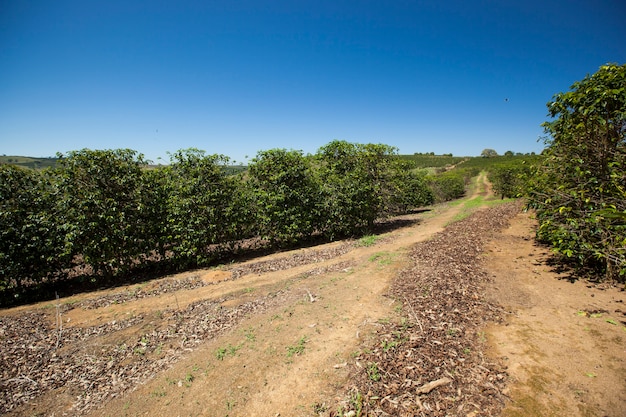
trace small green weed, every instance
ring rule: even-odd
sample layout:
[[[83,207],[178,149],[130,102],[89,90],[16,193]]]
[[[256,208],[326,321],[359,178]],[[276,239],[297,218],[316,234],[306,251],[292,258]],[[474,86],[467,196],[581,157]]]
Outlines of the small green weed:
[[[387,352],[392,349],[399,345],[399,342],[397,341],[391,341],[384,340],[382,343],[382,347],[384,352]]]
[[[339,417],[349,416],[348,415],[356,417],[361,417],[363,410],[363,398],[361,394],[357,391],[356,393],[352,393],[349,400],[350,406],[349,408],[352,408],[352,411],[347,410],[342,407],[338,408],[336,415]]]
[[[383,266],[391,264],[395,255],[387,252],[378,252],[371,256],[369,259],[370,262],[376,262],[381,266]]]
[[[194,381],[195,377],[190,371],[189,373],[187,373],[184,379],[186,384],[188,384],[188,387]]]
[[[248,328],[244,330],[244,334],[246,338],[246,340],[250,342],[254,342],[256,340],[256,336],[254,333],[254,329],[251,327]]]
[[[157,397],[162,397],[166,396],[167,393],[166,393],[165,389],[161,388],[153,391],[150,393],[150,396],[154,398]]]
[[[370,363],[367,368],[367,372],[369,379],[375,382],[380,381],[381,377],[379,369],[377,363]]]
[[[287,347],[287,357],[291,358],[292,356],[296,355],[300,355],[304,352],[305,348],[305,343],[307,343],[308,339],[304,336],[302,337],[301,337],[296,345]]]
[[[374,245],[380,238],[379,236],[373,235],[366,235],[368,236],[364,236],[358,240],[357,245],[357,246],[364,247],[369,247]]]
[[[227,400],[226,403],[226,407],[228,411],[232,411],[236,405],[236,402],[233,400]]]
[[[237,352],[243,346],[239,345],[234,346],[230,344],[226,347],[221,347],[217,349],[216,354],[216,358],[219,360],[223,360],[227,355],[234,356],[235,356]]]

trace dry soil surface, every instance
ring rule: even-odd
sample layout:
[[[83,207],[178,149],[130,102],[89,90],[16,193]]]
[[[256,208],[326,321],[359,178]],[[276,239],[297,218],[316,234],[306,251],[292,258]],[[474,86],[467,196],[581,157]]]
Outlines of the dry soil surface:
[[[504,411],[503,416],[626,416],[626,311],[624,286],[597,285],[581,280],[574,280],[568,272],[556,272],[554,267],[549,266],[550,251],[534,242],[535,220],[527,213],[519,213],[510,224],[487,248],[485,268],[493,275],[494,283],[488,287],[487,295],[504,308],[505,318],[504,322],[487,327],[487,336],[490,352],[506,364],[509,378],[507,393],[510,398]]]
[[[626,352],[625,293],[617,288],[570,281],[547,265],[549,252],[533,242],[533,215],[521,212],[519,202],[484,208],[491,197],[483,176],[471,197],[460,203],[436,206],[432,210],[395,219],[390,230],[371,238],[343,241],[280,253],[243,262],[179,274],[141,284],[0,311],[0,414],[11,416],[318,416],[396,415],[617,416],[626,415]]]

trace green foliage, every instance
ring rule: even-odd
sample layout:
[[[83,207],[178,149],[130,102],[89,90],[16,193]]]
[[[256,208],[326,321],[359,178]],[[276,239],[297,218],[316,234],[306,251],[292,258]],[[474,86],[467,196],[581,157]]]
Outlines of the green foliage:
[[[435,168],[450,167],[458,164],[466,160],[466,157],[455,157],[450,154],[446,155],[434,155],[434,153],[416,153],[412,155],[400,155],[401,160],[409,162],[412,166],[412,168],[424,169],[425,168]]]
[[[65,244],[63,238],[63,224],[58,221],[59,214],[55,204],[56,190],[47,172],[34,171],[11,165],[0,165],[0,295],[10,292],[13,298],[19,298],[26,284],[36,285],[43,279],[52,274],[59,276],[68,263],[68,258],[65,254]]]
[[[311,168],[311,158],[305,158],[300,151],[289,151],[282,149],[274,149],[266,151],[259,152],[249,168],[249,188],[258,231],[261,237],[270,241],[273,246],[280,246],[291,245],[298,241],[308,237],[313,233],[317,219],[317,212],[319,189],[310,172]]]
[[[449,201],[456,199],[461,198],[465,195],[466,186],[471,176],[475,176],[474,171],[469,171],[458,169],[456,169],[439,174],[427,177],[427,182],[432,192],[434,200],[437,203]]]
[[[59,156],[58,168],[55,170],[59,191],[57,202],[67,244],[67,254],[73,258],[80,256],[85,264],[91,266],[96,274],[113,275],[115,271],[127,271],[135,258],[143,253],[141,222],[141,204],[142,168],[146,165],[142,155],[128,149],[106,150],[92,150],[84,149]]]
[[[626,65],[609,64],[601,67],[596,73],[573,84],[569,92],[557,94],[547,106],[552,120],[542,124],[549,135],[547,140],[546,161],[539,172],[531,190],[531,205],[536,207],[540,224],[537,237],[553,246],[555,250],[581,268],[590,268],[605,274],[609,278],[626,277],[626,159]]]
[[[513,198],[522,196],[527,194],[528,190],[528,184],[532,181],[536,174],[538,158],[534,157],[529,158],[504,158],[499,162],[491,165],[488,169],[488,180],[492,183],[494,193],[502,198]]]
[[[57,162],[57,158],[50,157],[48,158],[41,158],[22,156],[6,156],[2,155],[4,156],[0,156],[0,164],[10,164],[26,168],[37,169],[42,169],[51,167],[55,167]]]
[[[495,150],[491,149],[484,149],[481,153],[481,157],[490,158],[499,156],[498,155],[498,154]]]
[[[205,155],[204,151],[192,148],[178,151],[171,156],[171,164],[167,169],[167,225],[168,237],[174,262],[181,267],[193,267],[207,264],[214,259],[221,246],[238,238],[238,201],[239,193],[233,176],[228,175],[223,168],[228,161],[227,157],[220,155]]]
[[[223,155],[207,155],[199,149],[181,150],[171,155],[171,165],[149,167],[141,154],[129,149],[105,150],[82,150],[60,155],[55,169],[31,170],[11,165],[0,165],[0,222],[2,237],[0,244],[0,296],[3,304],[23,300],[20,296],[69,273],[89,278],[95,286],[114,277],[129,277],[140,268],[157,267],[181,269],[210,264],[226,252],[231,253],[250,238],[280,247],[292,245],[315,236],[331,239],[346,236],[357,236],[369,230],[377,219],[431,203],[434,199],[425,174],[397,157],[395,148],[380,144],[354,144],[343,141],[335,141],[321,148],[315,156],[304,156],[300,151],[274,150],[259,152],[249,169],[235,172]]]
[[[375,220],[378,207],[378,197],[376,193],[376,183],[366,180],[370,174],[365,166],[361,162],[363,155],[362,145],[354,144],[343,141],[334,141],[320,149],[316,155],[318,165],[317,174],[317,181],[320,186],[320,229],[329,239],[363,233]],[[374,169],[371,174],[375,175],[378,170]]]
[[[410,208],[421,207],[434,203],[434,197],[433,193],[427,182],[426,176],[426,172],[422,170],[411,169],[410,163],[398,159],[393,161],[390,168],[389,177],[384,187],[385,197],[384,203],[386,212],[390,214],[407,212]]]
[[[317,165],[316,173],[321,195],[319,209],[321,232],[330,239],[364,233],[371,227],[376,219],[390,211],[390,207],[398,205],[399,201],[398,178],[403,174],[399,168],[396,149],[387,145],[377,144],[355,144],[344,141],[334,141],[320,149],[316,155]]]

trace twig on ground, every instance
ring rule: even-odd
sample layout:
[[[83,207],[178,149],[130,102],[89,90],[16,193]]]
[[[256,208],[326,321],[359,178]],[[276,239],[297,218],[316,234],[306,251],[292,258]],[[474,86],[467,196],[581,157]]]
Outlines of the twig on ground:
[[[445,385],[446,385],[452,382],[452,380],[446,377],[433,381],[432,381],[421,386],[421,387],[417,388],[416,393],[419,394],[426,394],[430,392],[434,389],[440,386]]]

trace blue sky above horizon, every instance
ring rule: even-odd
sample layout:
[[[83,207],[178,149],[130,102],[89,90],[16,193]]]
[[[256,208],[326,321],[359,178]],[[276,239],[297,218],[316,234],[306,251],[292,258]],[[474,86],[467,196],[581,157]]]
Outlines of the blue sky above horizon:
[[[0,1],[0,154],[42,156],[86,148],[97,149],[132,148],[154,161],[168,160],[167,152],[193,147],[245,162],[260,150],[287,148],[312,153],[334,139],[396,146],[402,154],[428,152],[476,156],[487,147],[500,152],[540,152],[543,148],[541,123],[547,119],[546,102],[607,62],[626,63],[626,4],[619,0],[577,1],[453,1],[301,0],[159,1],[111,0],[104,2],[67,1]]]

